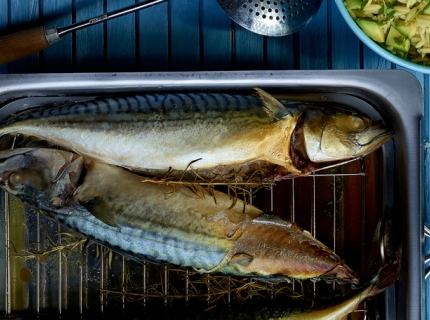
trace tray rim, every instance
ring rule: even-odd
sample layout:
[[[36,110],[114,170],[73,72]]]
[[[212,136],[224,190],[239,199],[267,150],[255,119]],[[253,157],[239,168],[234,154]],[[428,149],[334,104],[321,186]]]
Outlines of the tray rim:
[[[404,244],[403,269],[403,284],[400,289],[404,291],[406,299],[404,307],[407,319],[423,319],[425,314],[425,309],[423,249],[424,238],[423,227],[424,215],[422,176],[423,168],[421,138],[421,119],[423,115],[424,98],[422,88],[415,76],[405,70],[322,70],[254,71],[180,72],[94,73],[30,74],[8,74],[0,75],[0,104],[23,97],[34,96],[90,94],[96,92],[100,94],[111,94],[119,92],[136,92],[184,90],[251,90],[255,87],[274,90],[279,89],[296,92],[304,92],[308,91],[324,93],[334,92],[355,96],[373,105],[381,115],[394,126],[396,139],[395,152],[399,166],[399,182],[397,187],[399,194],[403,195],[401,202],[401,210],[405,210],[405,231],[410,235]]]

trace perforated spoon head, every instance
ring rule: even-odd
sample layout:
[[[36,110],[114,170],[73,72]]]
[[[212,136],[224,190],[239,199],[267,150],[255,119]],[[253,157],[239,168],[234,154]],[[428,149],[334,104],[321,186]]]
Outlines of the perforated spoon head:
[[[309,23],[318,11],[321,4],[322,0],[217,0],[221,7],[229,16],[235,22],[246,29],[255,33],[267,36],[284,36],[295,32]]]

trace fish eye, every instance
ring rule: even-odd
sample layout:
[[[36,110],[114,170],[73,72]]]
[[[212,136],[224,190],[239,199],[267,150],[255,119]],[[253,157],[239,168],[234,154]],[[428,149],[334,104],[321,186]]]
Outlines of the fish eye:
[[[23,186],[23,182],[24,178],[23,174],[19,172],[14,172],[16,173],[11,174],[10,178],[9,176],[8,185],[9,187],[14,190],[18,190],[22,188]]]
[[[359,130],[363,129],[364,125],[364,122],[362,118],[353,115],[353,116],[350,117],[351,123],[350,124],[352,129],[355,130],[359,131]]]

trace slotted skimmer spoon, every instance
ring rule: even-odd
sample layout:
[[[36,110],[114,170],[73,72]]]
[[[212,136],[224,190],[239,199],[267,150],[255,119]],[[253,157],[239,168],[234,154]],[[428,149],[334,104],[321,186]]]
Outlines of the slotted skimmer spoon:
[[[230,17],[234,21],[243,27],[253,32],[264,35],[271,36],[280,36],[292,33],[308,23],[316,13],[321,3],[321,0],[232,0],[217,0],[223,9]],[[166,1],[168,0],[150,0],[143,3],[140,3],[108,13],[102,15],[94,18],[65,27],[38,27],[2,37],[0,39],[0,65],[46,49],[56,42],[60,41],[63,36],[71,32],[134,12]]]
[[[284,36],[295,32],[309,23],[318,11],[321,4],[322,0],[217,0],[224,11],[228,14],[231,19],[241,26],[255,33],[268,36]]]

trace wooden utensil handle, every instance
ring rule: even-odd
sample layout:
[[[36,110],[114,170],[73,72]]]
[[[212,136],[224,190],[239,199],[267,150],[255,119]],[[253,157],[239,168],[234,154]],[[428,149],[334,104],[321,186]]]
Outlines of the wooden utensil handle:
[[[45,27],[38,27],[9,35],[0,38],[0,65],[6,63],[13,61],[36,52],[42,51],[50,46],[45,34]]]

